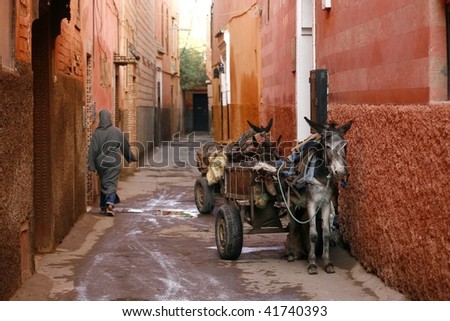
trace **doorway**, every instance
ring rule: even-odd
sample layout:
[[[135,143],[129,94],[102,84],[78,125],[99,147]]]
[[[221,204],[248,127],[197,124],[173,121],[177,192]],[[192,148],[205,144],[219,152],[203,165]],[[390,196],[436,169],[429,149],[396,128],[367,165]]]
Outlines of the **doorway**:
[[[50,126],[50,77],[51,73],[50,66],[51,39],[50,34],[50,17],[48,13],[44,13],[32,24],[32,56],[33,80],[34,86],[33,90],[34,100],[33,126],[34,148],[34,241],[35,249],[39,252],[47,252],[53,250],[54,224],[54,216],[52,210],[52,201],[51,184],[52,180],[50,159],[51,151]]]
[[[209,121],[208,102],[208,98],[206,93],[204,94],[193,94],[193,131],[209,132]]]

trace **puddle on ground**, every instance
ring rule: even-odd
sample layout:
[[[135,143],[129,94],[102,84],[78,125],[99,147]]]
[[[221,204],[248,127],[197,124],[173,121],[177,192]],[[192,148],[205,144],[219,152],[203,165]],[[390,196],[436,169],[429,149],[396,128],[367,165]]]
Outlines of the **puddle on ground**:
[[[284,250],[284,248],[283,246],[279,246],[261,247],[247,247],[243,246],[242,249],[241,253],[243,254],[256,252],[265,251],[277,251]],[[208,249],[218,249],[215,247],[208,247]]]
[[[152,215],[161,216],[181,217],[184,218],[195,218],[199,216],[198,212],[194,211],[181,210],[177,209],[153,209],[151,210],[139,209],[130,208],[124,211],[127,213],[143,213],[141,214],[147,213]]]
[[[168,216],[173,216],[189,218],[193,218],[198,216],[198,213],[190,212],[191,211],[175,210],[157,210],[155,214],[157,215]]]

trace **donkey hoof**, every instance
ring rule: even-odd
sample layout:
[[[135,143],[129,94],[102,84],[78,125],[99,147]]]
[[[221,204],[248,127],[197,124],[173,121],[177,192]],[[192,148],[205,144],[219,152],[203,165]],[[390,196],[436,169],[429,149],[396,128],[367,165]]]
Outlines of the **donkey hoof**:
[[[293,255],[289,255],[287,259],[288,262],[294,262],[295,260],[294,256]]]
[[[313,275],[314,275],[318,274],[318,270],[316,265],[314,264],[309,264],[308,267],[308,274]]]
[[[326,273],[330,273],[329,274],[335,273],[334,267],[332,263],[330,263],[326,265],[325,268]]]

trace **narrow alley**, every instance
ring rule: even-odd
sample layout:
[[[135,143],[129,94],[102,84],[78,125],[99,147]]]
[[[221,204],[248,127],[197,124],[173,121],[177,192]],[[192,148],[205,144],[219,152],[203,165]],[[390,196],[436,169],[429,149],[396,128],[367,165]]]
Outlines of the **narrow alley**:
[[[164,0],[140,1],[0,0],[0,130],[3,138],[0,147],[0,300],[11,302],[81,302],[127,300],[177,301],[182,300],[284,300],[357,300],[369,304],[379,300],[410,302],[418,301],[450,301],[450,182],[447,173],[450,166],[450,0],[417,1],[327,0]],[[101,215],[96,199],[102,190],[97,175],[86,164],[103,109],[111,115],[111,123],[121,131],[140,159],[123,170],[118,192],[122,201],[113,218]],[[346,249],[334,245],[315,265],[312,250],[309,265],[286,254],[287,229],[295,226],[291,208],[302,219],[306,207],[312,220],[322,208],[323,221],[339,227]],[[238,168],[222,166],[218,184],[203,178],[209,170],[196,168],[195,151],[201,140],[231,147],[213,161],[271,160],[264,169],[251,162]],[[305,244],[315,243],[316,233],[313,222]],[[335,221],[331,201],[340,215]],[[322,239],[329,237],[326,223]],[[227,200],[234,206],[219,207]],[[292,230],[289,241],[299,236]],[[191,133],[206,133],[192,139]],[[412,308],[403,309],[417,317]],[[320,136],[307,140],[314,132]]]
[[[336,274],[326,274],[321,268],[317,276],[308,275],[305,261],[286,262],[284,248],[285,234],[245,235],[243,252],[237,261],[227,261],[219,259],[214,239],[215,214],[198,214],[194,200],[194,181],[200,174],[192,164],[196,142],[211,139],[207,136],[197,136],[195,143],[190,142],[165,145],[157,150],[152,157],[154,166],[143,166],[133,175],[121,177],[118,192],[123,202],[116,207],[116,217],[103,216],[95,206],[84,214],[54,253],[36,256],[36,273],[17,291],[12,300],[38,300],[91,301],[96,300],[117,301],[141,300],[162,301],[185,300],[206,301],[241,301],[366,300],[405,300],[404,296],[386,286],[376,276],[366,273],[344,248],[336,247],[331,248],[331,257],[335,262]],[[216,199],[217,207],[222,200]]]

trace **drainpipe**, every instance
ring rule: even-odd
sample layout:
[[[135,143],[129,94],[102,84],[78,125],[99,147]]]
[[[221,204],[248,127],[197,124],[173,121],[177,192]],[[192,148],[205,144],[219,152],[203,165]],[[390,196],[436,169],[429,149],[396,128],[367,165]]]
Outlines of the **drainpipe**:
[[[309,77],[310,70],[315,69],[315,29],[314,25],[315,7],[315,1],[311,0],[311,7],[305,4],[305,0],[296,0],[296,39],[295,43],[296,49],[296,67],[295,90],[295,97],[297,128],[297,139],[302,140],[306,138],[310,133],[310,129],[302,117],[306,116],[310,119],[310,100]],[[307,21],[303,21],[304,16],[307,20],[311,14],[312,16],[311,35],[309,35],[309,26]],[[311,12],[306,12],[310,10]]]
[[[225,69],[225,91],[227,111],[227,139],[230,139],[230,108],[231,98],[230,71],[230,35],[228,30],[224,30],[224,41],[226,46]]]
[[[231,101],[230,82],[231,82],[230,77],[230,35],[228,30],[225,30],[224,35],[224,39],[226,46],[226,59],[225,63],[226,71],[225,69],[226,81],[226,94],[227,104],[229,105]]]

